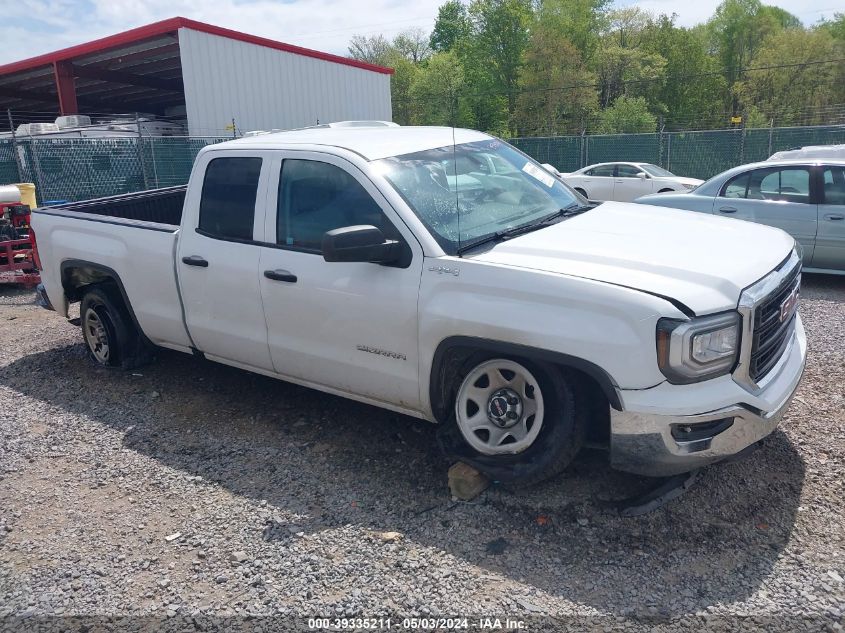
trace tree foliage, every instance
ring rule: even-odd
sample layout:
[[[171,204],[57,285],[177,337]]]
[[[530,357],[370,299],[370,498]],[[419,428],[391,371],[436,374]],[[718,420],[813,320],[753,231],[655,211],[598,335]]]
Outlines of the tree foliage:
[[[674,15],[654,15],[635,6],[614,9],[612,0],[447,0],[440,6],[432,33],[412,28],[389,39],[381,35],[355,35],[349,43],[350,57],[394,68],[390,86],[395,120],[402,124],[441,124],[471,126],[500,135],[572,134],[583,130],[606,132],[652,131],[662,125],[674,129],[726,127],[735,115],[744,114],[747,125],[823,123],[832,106],[845,107],[845,64],[831,61],[845,57],[845,12],[807,28],[791,13],[755,0],[723,0],[709,20],[691,28],[677,27]]]

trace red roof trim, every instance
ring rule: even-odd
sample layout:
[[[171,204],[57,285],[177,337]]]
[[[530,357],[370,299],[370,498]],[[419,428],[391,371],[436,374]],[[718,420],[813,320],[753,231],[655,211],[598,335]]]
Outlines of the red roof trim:
[[[393,69],[323,52],[284,43],[180,17],[175,17],[53,52],[0,66],[0,75],[29,70],[67,60],[138,42],[168,33],[175,32],[181,27],[295,54],[305,56],[385,74],[393,74]]]

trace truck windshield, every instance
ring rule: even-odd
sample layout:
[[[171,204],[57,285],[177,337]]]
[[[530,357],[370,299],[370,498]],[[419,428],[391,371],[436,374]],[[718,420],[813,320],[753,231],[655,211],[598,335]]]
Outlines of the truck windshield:
[[[484,141],[446,146],[383,159],[375,162],[376,167],[402,196],[448,254],[456,254],[462,247],[514,228],[538,223],[553,213],[585,202],[559,180],[510,145],[497,138]]]

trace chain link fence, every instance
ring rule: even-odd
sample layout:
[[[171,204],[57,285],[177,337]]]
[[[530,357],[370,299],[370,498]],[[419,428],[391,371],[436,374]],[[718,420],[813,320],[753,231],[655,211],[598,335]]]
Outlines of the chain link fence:
[[[227,137],[140,137],[114,138],[0,138],[0,183],[31,182],[35,184],[40,205],[56,201],[75,201],[148,189],[186,184],[194,159],[203,146],[231,139]],[[637,134],[591,135],[516,138],[509,141],[540,162],[553,164],[560,172],[571,172],[590,164],[617,161],[648,162],[659,165],[679,175],[705,179],[737,165],[763,160],[776,151],[808,145],[845,143],[845,125],[809,127],[736,129]]]
[[[0,139],[0,183],[31,182],[35,184],[39,204],[60,201],[76,201],[148,189],[186,184],[195,158],[200,149],[207,145],[231,139],[221,137],[116,137],[104,138]]]
[[[827,126],[712,130],[698,131],[660,132],[640,134],[591,135],[544,137],[527,137],[510,139],[511,143],[540,162],[551,164],[561,172],[568,173],[594,163],[622,161],[654,163],[678,175],[706,179],[735,166],[764,160],[776,151],[809,145],[845,144],[845,125]]]

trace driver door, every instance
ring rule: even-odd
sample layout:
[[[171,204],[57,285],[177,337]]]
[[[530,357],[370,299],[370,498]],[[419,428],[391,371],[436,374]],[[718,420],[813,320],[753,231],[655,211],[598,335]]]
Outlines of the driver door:
[[[376,187],[355,166],[341,158],[327,154],[291,151],[281,153],[273,167],[259,267],[259,279],[273,367],[281,375],[350,394],[362,395],[405,409],[415,410],[419,408],[417,305],[423,258],[421,248]],[[404,244],[405,254],[402,263],[387,265],[353,262],[325,262],[321,250],[322,237],[328,230],[355,225],[375,225],[389,238]]]

